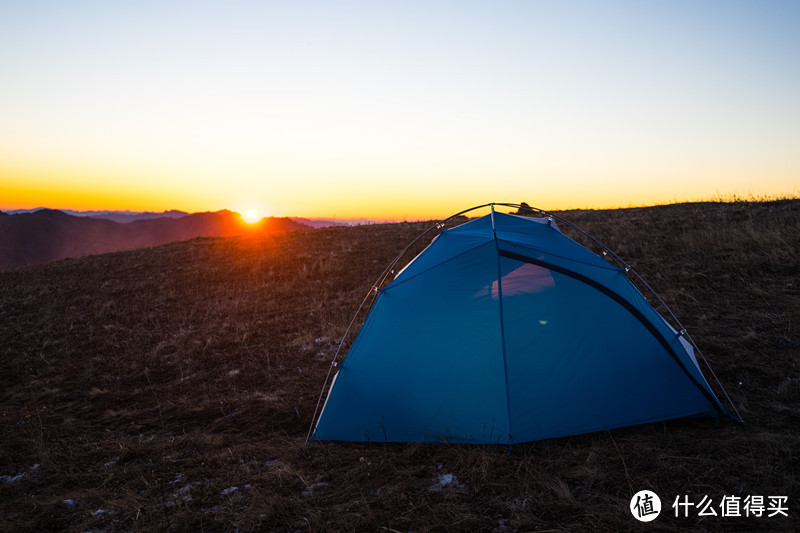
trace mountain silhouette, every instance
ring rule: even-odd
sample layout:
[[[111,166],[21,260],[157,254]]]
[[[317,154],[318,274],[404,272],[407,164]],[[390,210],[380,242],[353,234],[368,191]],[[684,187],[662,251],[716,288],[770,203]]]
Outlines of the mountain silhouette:
[[[267,217],[255,224],[245,224],[238,213],[226,210],[215,212],[196,213],[174,218],[168,216],[123,223],[98,218],[73,216],[58,210],[42,209],[35,212],[11,215],[0,212],[0,270],[30,265],[67,258],[152,246],[199,237],[228,236],[254,232],[267,233],[288,231],[311,228],[287,218]]]
[[[166,210],[162,212],[153,212],[147,211],[143,212],[103,210],[102,211],[94,210],[81,211],[66,209],[61,209],[62,212],[71,215],[81,217],[87,217],[110,220],[123,223],[128,223],[134,221],[167,217],[172,218],[178,218],[191,214],[187,212],[176,210]],[[27,209],[7,210],[5,213],[10,215],[19,214],[31,213],[43,210],[50,209],[45,207],[39,207],[32,209]]]

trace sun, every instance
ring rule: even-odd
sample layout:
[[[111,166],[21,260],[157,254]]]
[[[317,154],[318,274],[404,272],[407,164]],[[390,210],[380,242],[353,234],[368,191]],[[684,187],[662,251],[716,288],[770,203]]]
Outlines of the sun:
[[[259,212],[254,208],[248,208],[242,213],[242,217],[244,221],[250,224],[253,224],[257,222],[261,219]]]

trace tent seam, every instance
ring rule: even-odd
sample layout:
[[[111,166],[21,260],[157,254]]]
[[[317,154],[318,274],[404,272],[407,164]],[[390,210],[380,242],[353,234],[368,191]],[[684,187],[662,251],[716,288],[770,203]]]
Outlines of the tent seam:
[[[502,353],[505,383],[506,408],[508,427],[508,441],[509,446],[513,446],[513,437],[511,413],[510,391],[509,387],[508,370],[506,351],[504,322],[503,307],[502,280],[501,257],[497,238],[495,234],[495,247],[497,262],[497,269],[499,313],[500,326],[501,348]]]
[[[517,253],[504,250],[498,250],[498,262],[500,256],[541,266],[570,277],[591,287],[603,293],[625,309],[644,326],[666,351],[691,382],[707,400],[711,406],[718,410],[723,414],[728,414],[714,394],[697,380],[686,367],[668,340],[642,312],[623,296],[599,282],[581,274],[564,267],[533,258],[527,257]]]
[[[475,250],[480,247],[488,244],[490,240],[486,240],[459,253],[442,262],[430,266],[404,279],[399,280],[396,278],[381,290],[384,291],[396,287],[414,279],[426,273],[439,268]]]

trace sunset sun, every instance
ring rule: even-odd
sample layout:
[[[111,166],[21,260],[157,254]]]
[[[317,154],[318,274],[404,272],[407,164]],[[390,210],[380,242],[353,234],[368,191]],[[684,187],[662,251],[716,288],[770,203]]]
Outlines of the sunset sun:
[[[261,217],[260,217],[259,213],[256,209],[252,208],[248,208],[242,213],[242,217],[244,221],[250,224],[253,224],[259,221]]]

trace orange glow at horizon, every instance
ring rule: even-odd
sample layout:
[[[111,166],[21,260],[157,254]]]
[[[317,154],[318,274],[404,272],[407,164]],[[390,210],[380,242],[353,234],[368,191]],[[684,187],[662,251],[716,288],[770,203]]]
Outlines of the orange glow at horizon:
[[[206,168],[142,161],[139,165],[117,166],[114,162],[51,156],[47,161],[32,162],[0,147],[0,210],[29,209],[40,207],[78,210],[165,211],[205,212],[227,209],[245,214],[246,209],[255,209],[259,215],[388,221],[439,220],[470,207],[491,202],[525,203],[546,210],[619,208],[722,198],[727,196],[754,197],[798,196],[792,166],[762,165],[757,187],[752,186],[756,168],[718,169],[697,162],[689,168],[674,164],[655,169],[642,162],[629,168],[616,161],[598,160],[597,168],[567,160],[560,166],[550,163],[539,168],[534,160],[517,165],[493,164],[490,156],[481,156],[466,163],[455,161],[434,171],[415,160],[392,168],[375,161],[375,167],[361,168],[348,162],[344,170],[315,165],[228,169],[227,173],[217,166]]]
[[[66,179],[8,180],[0,168],[0,211],[41,207],[76,210],[165,211],[174,209],[189,212],[214,211],[228,209],[241,213],[243,221],[252,224],[258,222],[265,211],[273,216],[285,216],[313,218],[362,219],[384,221],[439,220],[467,208],[492,202],[526,203],[545,210],[588,209],[607,209],[715,199],[732,196],[764,198],[780,196],[798,197],[798,190],[755,189],[744,185],[723,191],[712,186],[704,189],[686,187],[684,195],[678,196],[668,188],[642,182],[606,188],[575,184],[568,187],[569,180],[554,180],[531,185],[520,180],[510,180],[501,186],[488,180],[484,184],[471,180],[462,188],[451,186],[452,180],[439,187],[434,184],[419,185],[403,190],[378,191],[374,193],[354,192],[351,184],[339,191],[322,189],[317,195],[305,195],[304,189],[299,191],[272,187],[273,193],[259,195],[264,199],[244,207],[236,197],[242,195],[238,189],[214,195],[219,184],[198,182],[195,188],[179,184],[168,187],[136,186],[135,182],[122,180],[118,183],[99,184],[95,182]],[[259,196],[250,190],[248,196]]]

